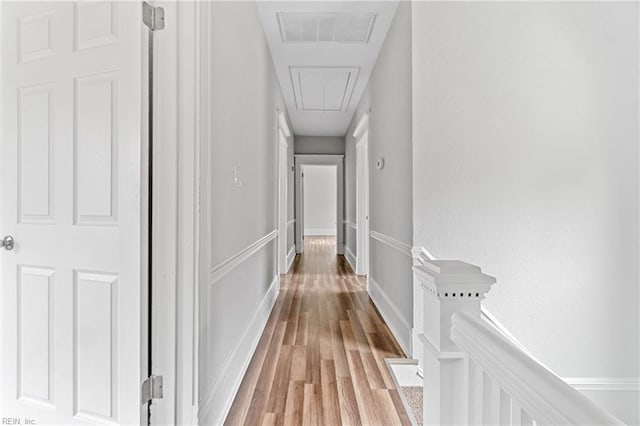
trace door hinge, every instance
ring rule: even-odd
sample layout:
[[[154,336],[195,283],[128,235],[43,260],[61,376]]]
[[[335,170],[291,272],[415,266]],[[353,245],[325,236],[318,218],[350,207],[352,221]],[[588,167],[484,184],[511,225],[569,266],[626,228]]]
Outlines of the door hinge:
[[[148,402],[154,399],[163,399],[163,376],[157,375],[153,375],[144,380],[141,389],[141,399],[143,404]]]
[[[163,7],[155,7],[147,2],[143,2],[143,23],[152,31],[164,29],[165,25],[165,13]]]

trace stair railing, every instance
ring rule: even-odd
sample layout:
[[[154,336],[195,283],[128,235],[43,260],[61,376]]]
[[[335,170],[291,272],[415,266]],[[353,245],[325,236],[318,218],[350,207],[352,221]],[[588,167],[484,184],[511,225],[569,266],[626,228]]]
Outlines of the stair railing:
[[[413,351],[420,356],[419,363],[423,371],[424,387],[424,425],[618,425],[622,422],[584,396],[531,356],[522,348],[482,318],[481,302],[495,282],[495,278],[485,274],[476,266],[460,261],[436,260],[422,258],[414,262],[414,286],[421,291],[421,313],[422,325],[414,336],[421,344],[421,351]]]

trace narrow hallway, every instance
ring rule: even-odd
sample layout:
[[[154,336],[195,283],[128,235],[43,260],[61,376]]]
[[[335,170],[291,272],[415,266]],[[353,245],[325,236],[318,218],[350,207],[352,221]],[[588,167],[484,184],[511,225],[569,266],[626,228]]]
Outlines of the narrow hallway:
[[[385,363],[384,358],[400,358],[405,356],[367,294],[366,281],[355,275],[343,257],[335,255],[335,237],[305,237],[305,253],[297,257],[291,273],[282,276],[279,296],[225,423],[229,425],[301,424],[320,425],[357,424],[372,425],[410,424],[397,390]]]

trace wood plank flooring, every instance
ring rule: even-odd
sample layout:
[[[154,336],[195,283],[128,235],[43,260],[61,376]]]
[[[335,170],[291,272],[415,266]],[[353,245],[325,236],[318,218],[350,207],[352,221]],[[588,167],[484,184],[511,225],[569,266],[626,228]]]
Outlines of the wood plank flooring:
[[[279,296],[225,423],[234,425],[411,425],[399,395],[383,358],[400,358],[405,356],[368,296],[365,279],[355,276],[343,257],[335,255],[335,237],[305,237],[305,253],[296,259],[291,273],[282,276]]]

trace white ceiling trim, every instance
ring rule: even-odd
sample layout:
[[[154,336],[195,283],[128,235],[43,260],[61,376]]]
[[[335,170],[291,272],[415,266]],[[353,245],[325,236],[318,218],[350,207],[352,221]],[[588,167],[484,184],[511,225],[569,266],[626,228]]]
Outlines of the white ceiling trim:
[[[399,1],[258,1],[260,16],[284,99],[292,134],[314,136],[345,136],[367,84],[397,7]],[[282,20],[284,16],[294,17],[292,25],[307,19],[307,34],[283,33]],[[342,29],[336,32],[335,25],[329,31],[329,22],[340,17]],[[371,17],[370,22],[363,18],[347,22],[346,17]],[[368,42],[344,42],[335,40],[364,40]],[[320,74],[319,69],[333,70],[327,74]],[[354,25],[356,29],[349,33],[344,29]],[[289,36],[299,41],[288,40]],[[353,71],[341,72],[357,69],[357,74]]]

